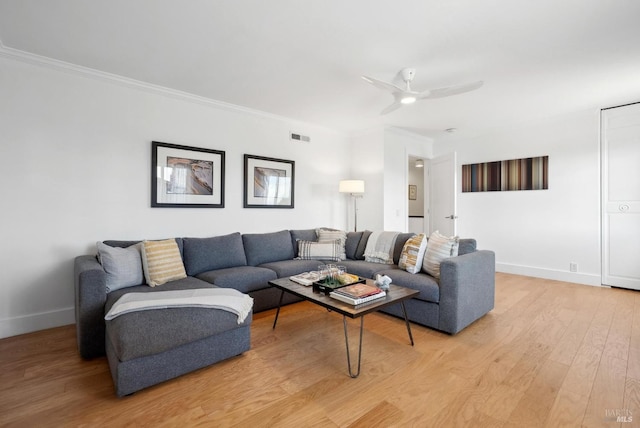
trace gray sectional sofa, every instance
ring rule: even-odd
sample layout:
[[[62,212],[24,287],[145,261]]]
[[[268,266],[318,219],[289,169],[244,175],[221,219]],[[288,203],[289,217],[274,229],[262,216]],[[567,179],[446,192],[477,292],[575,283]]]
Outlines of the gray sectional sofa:
[[[75,258],[76,327],[79,352],[84,359],[107,355],[117,395],[122,396],[244,352],[250,348],[251,313],[240,325],[234,315],[218,309],[188,308],[134,312],[105,322],[104,316],[119,297],[126,293],[216,287],[233,288],[252,297],[254,301],[253,313],[277,307],[281,293],[269,285],[267,281],[317,269],[319,260],[296,260],[298,240],[315,241],[317,237],[315,228],[255,234],[232,234],[207,238],[176,238],[188,277],[153,288],[143,284],[107,292],[105,271],[94,254]],[[420,290],[419,296],[405,303],[409,320],[450,334],[455,334],[491,310],[494,305],[495,258],[492,251],[476,249],[476,240],[460,239],[459,256],[444,260],[440,265],[441,275],[439,281],[424,273],[412,274],[398,268],[397,264],[404,244],[413,234],[399,234],[394,247],[394,265],[364,262],[364,251],[370,232],[349,232],[345,245],[347,260],[338,262],[350,272],[366,278],[375,278],[376,274],[389,275],[395,284]],[[111,247],[128,247],[140,241],[104,241]],[[393,306],[385,312],[402,317],[401,308]],[[285,294],[285,305],[299,300],[295,296]]]

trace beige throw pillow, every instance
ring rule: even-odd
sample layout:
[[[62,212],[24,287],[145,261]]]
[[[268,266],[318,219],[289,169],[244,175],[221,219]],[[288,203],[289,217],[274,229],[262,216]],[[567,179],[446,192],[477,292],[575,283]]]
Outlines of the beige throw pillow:
[[[441,261],[447,258],[458,256],[458,245],[459,239],[457,236],[447,237],[436,231],[429,236],[426,251],[424,257],[422,269],[427,273],[436,278],[440,278],[440,265]]]
[[[323,243],[330,243],[336,240],[339,240],[339,256],[338,254],[340,260],[346,260],[346,251],[345,246],[347,237],[347,233],[341,230],[317,229],[316,233],[318,237],[318,242]]]
[[[184,278],[187,276],[177,243],[173,239],[158,241],[144,241],[141,248],[142,252],[142,260],[145,277],[148,285],[154,287],[175,280]]]
[[[399,261],[398,267],[405,270],[410,273],[414,274],[420,272],[423,262],[423,260],[427,245],[426,235],[422,233],[412,237],[405,242]]]

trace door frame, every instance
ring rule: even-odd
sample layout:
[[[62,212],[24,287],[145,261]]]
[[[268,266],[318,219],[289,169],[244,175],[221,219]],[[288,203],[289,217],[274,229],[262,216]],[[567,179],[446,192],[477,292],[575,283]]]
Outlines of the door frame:
[[[457,225],[458,211],[457,197],[458,195],[458,169],[457,152],[453,151],[430,159],[429,162],[430,194],[434,193],[431,188],[434,184],[433,173],[433,164],[436,162],[450,159],[452,162],[452,168],[448,171],[451,175],[452,188],[450,189],[452,192],[452,207],[447,211],[452,213],[455,218],[453,219],[453,231],[452,236],[457,235],[458,231]],[[432,205],[435,202],[430,197],[430,213],[431,213],[429,226],[430,234],[435,228],[433,218],[436,211]]]

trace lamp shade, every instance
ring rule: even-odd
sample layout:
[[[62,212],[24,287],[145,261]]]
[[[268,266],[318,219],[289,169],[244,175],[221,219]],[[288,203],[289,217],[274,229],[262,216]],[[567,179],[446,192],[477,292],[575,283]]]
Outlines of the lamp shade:
[[[363,180],[341,180],[339,184],[339,193],[364,193],[365,189],[365,184]]]

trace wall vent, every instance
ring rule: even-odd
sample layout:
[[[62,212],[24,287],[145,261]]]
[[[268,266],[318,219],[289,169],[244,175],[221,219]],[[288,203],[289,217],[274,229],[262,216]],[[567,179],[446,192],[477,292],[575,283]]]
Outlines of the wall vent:
[[[296,133],[290,132],[290,139],[295,141],[310,142],[310,137]]]

